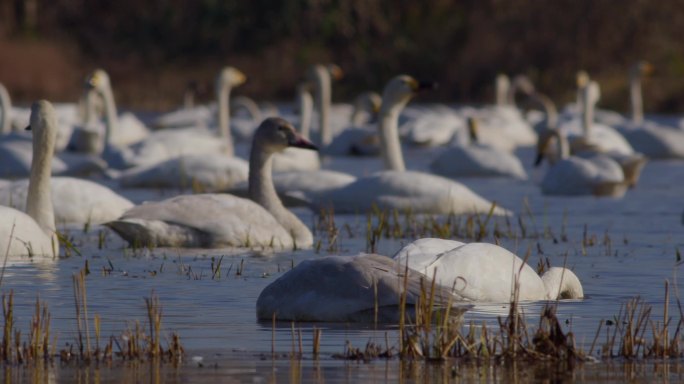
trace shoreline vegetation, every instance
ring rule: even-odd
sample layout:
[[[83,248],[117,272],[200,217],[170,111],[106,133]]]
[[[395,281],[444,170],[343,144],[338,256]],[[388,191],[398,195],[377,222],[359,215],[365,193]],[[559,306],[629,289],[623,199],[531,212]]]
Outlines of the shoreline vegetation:
[[[316,62],[336,62],[345,72],[345,78],[335,85],[334,100],[349,100],[361,91],[381,88],[387,73],[408,73],[440,82],[440,88],[424,99],[452,103],[491,103],[494,98],[493,82],[497,73],[527,74],[540,89],[562,103],[574,100],[575,73],[583,68],[602,84],[602,107],[626,112],[628,107],[627,70],[633,62],[646,58],[657,70],[644,84],[646,112],[673,113],[684,110],[684,42],[677,38],[684,13],[677,3],[660,2],[656,4],[635,0],[621,2],[617,13],[615,3],[586,0],[543,3],[532,0],[504,2],[494,0],[457,2],[443,1],[424,3],[384,1],[316,2],[311,1],[263,2],[190,2],[174,0],[150,6],[126,0],[112,4],[63,1],[51,5],[39,0],[12,1],[0,8],[0,49],[7,60],[0,61],[0,82],[4,83],[17,103],[26,103],[38,97],[71,102],[80,96],[83,76],[94,68],[105,67],[116,84],[117,100],[129,110],[162,111],[180,106],[185,88],[195,83],[200,103],[212,99],[213,79],[218,69],[228,64],[245,69],[249,80],[239,92],[260,100],[293,101],[295,86],[307,66]]]

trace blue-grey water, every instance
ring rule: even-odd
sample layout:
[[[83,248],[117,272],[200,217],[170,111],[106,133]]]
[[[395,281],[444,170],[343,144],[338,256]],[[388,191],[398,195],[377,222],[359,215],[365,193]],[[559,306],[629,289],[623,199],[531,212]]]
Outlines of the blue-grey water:
[[[315,236],[322,239],[322,249],[271,254],[243,250],[127,249],[118,237],[104,228],[94,227],[86,233],[75,227],[69,232],[79,252],[48,264],[7,265],[0,288],[3,293],[14,292],[15,326],[27,334],[37,298],[46,304],[51,315],[51,329],[59,349],[75,341],[76,325],[72,277],[88,263],[90,273],[86,278],[88,313],[90,320],[97,314],[102,322],[101,343],[111,335],[118,335],[136,321],[147,325],[144,297],[158,296],[163,311],[162,328],[164,334],[178,333],[190,359],[210,361],[218,356],[241,356],[255,360],[260,355],[271,351],[274,331],[270,322],[260,324],[255,317],[255,301],[263,288],[301,261],[327,254],[327,236],[319,231]],[[537,183],[545,169],[529,169],[530,181],[516,181],[501,179],[460,179],[467,185],[482,195],[517,213],[525,221],[528,238],[501,238],[501,245],[523,257],[530,250],[529,263],[535,266],[540,259],[548,259],[551,265],[571,267],[583,283],[586,299],[559,302],[558,313],[566,328],[573,331],[577,342],[588,350],[601,320],[613,319],[628,300],[637,296],[653,307],[652,321],[662,322],[665,280],[670,281],[670,312],[675,324],[679,319],[675,295],[681,269],[677,254],[684,251],[684,161],[652,161],[644,168],[640,184],[620,199],[585,197],[550,197],[541,195]],[[343,353],[347,340],[355,347],[362,347],[369,341],[397,346],[395,327],[352,324],[294,324],[296,331],[293,336],[290,323],[279,323],[275,330],[275,350],[284,354],[298,348],[298,333],[301,328],[303,352],[309,354],[312,347],[312,327],[322,328],[321,356]],[[336,215],[337,228],[350,227],[352,236],[341,230],[336,253],[352,255],[366,250],[366,216]],[[336,158],[325,161],[325,167],[365,175],[382,167],[379,159]],[[464,316],[467,321],[495,323],[497,316],[505,316],[507,308],[499,305],[477,306]],[[423,169],[440,149],[412,149],[407,151],[409,169]],[[179,192],[161,191],[119,190],[122,194],[136,201],[165,197]],[[379,241],[377,253],[390,255],[414,238],[383,239]],[[535,325],[544,302],[523,305],[531,325]],[[298,207],[295,211],[307,224],[315,221],[314,213]],[[532,151],[519,152],[526,166],[532,163]],[[100,230],[105,232],[104,248],[98,248]],[[212,274],[212,264],[220,261],[219,274]],[[515,232],[521,232],[516,219],[510,224]],[[247,153],[244,144],[237,153]]]

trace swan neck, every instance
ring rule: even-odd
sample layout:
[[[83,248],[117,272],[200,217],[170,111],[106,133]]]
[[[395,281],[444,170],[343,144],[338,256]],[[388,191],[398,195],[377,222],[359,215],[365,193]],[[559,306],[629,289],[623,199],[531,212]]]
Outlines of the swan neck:
[[[32,162],[30,174],[26,206],[26,213],[33,218],[46,233],[51,234],[55,232],[55,220],[50,187],[51,181],[51,167],[55,144],[57,127],[51,126],[53,123],[45,121],[45,126],[38,129],[34,129]]]
[[[10,114],[11,110],[11,101],[9,93],[5,87],[0,83],[0,134],[10,134],[12,129],[11,124]]]
[[[299,90],[297,94],[297,102],[299,110],[299,132],[304,138],[309,139],[310,137],[311,120],[313,111],[313,100],[311,95],[308,91],[304,90]]]
[[[555,105],[552,100],[542,94],[539,98],[545,112],[547,121],[546,122],[547,128],[551,129],[555,129],[558,124],[558,113]]]
[[[508,98],[508,94],[510,87],[510,83],[507,77],[499,76],[496,80],[496,106],[503,106],[507,105]]]
[[[555,133],[557,149],[558,154],[560,159],[567,159],[570,155],[570,147],[567,138],[562,134],[556,130]]]
[[[272,153],[264,150],[255,139],[252,147],[250,155],[249,178],[248,182],[250,199],[259,204],[273,216],[291,235],[298,246],[308,246],[312,244],[313,240],[312,234],[306,226],[291,212],[285,208],[277,194],[272,179]]]
[[[585,138],[589,139],[592,125],[593,125],[594,115],[594,102],[591,101],[587,89],[584,93],[582,99],[583,110],[582,111],[582,125],[583,131]]]
[[[385,167],[388,170],[401,171],[405,171],[405,166],[398,131],[398,122],[399,114],[404,105],[402,104],[387,108],[383,106],[380,112],[379,122],[381,145],[381,150]]]
[[[231,87],[226,84],[221,84],[217,90],[217,102],[219,122],[219,136],[226,144],[226,151],[228,156],[233,156],[233,144],[230,132],[230,97]]]
[[[111,87],[105,87],[101,92],[101,96],[105,105],[105,147],[108,147],[111,143],[111,137],[114,130],[118,129],[118,114],[116,105]]]
[[[316,77],[315,92],[316,97],[314,102],[318,115],[318,127],[320,134],[320,143],[323,148],[332,142],[332,132],[330,131],[329,120],[329,113],[331,102],[331,79],[327,70],[322,68],[317,71]]]
[[[630,88],[630,102],[631,108],[632,122],[636,124],[641,124],[643,121],[643,102],[641,84],[641,80],[639,74],[634,71],[630,75],[630,80],[629,84]]]

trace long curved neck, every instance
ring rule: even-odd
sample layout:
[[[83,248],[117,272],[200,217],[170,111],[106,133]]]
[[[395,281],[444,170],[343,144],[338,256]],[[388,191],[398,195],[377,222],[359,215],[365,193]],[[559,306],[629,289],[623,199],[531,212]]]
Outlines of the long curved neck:
[[[329,113],[331,102],[331,78],[327,68],[321,67],[316,70],[315,94],[316,96],[314,103],[318,113],[318,117],[320,137],[320,143],[322,147],[327,146],[332,140],[332,133],[329,126]]]
[[[539,94],[536,96],[539,101],[544,109],[546,116],[547,121],[546,122],[547,128],[551,129],[555,129],[558,124],[558,113],[555,105],[551,99],[545,95]]]
[[[11,100],[8,92],[6,88],[0,83],[0,134],[9,134],[11,131],[11,121],[10,117],[11,107]]]
[[[299,89],[297,93],[297,101],[299,112],[299,131],[301,135],[305,138],[310,138],[310,133],[311,121],[313,109],[313,99],[311,95],[307,90],[303,89]]]
[[[33,152],[26,206],[26,213],[35,220],[46,233],[52,234],[55,230],[55,220],[50,188],[51,181],[51,166],[54,149],[56,131],[56,127],[46,127],[38,129],[34,129],[33,148]],[[46,122],[46,125],[52,123]]]
[[[594,117],[594,103],[591,99],[588,88],[589,86],[583,91],[582,100],[583,109],[582,112],[582,125],[583,131],[585,138],[589,139]]]
[[[105,147],[109,146],[111,142],[111,136],[114,130],[118,129],[118,113],[113,94],[111,87],[106,87],[100,91],[103,101],[105,105],[105,120],[106,124],[105,135]]]
[[[249,180],[248,179],[249,195],[250,199],[254,201],[266,209],[285,229],[289,231],[296,243],[300,245],[312,244],[312,235],[308,228],[291,212],[284,207],[276,192],[272,179],[272,153],[265,151],[258,142],[254,139],[250,155]]]
[[[501,75],[496,77],[496,106],[502,106],[507,105],[508,99],[508,94],[510,87],[510,82],[507,76]]]
[[[242,108],[247,112],[252,120],[257,124],[261,123],[262,117],[261,111],[259,107],[255,101],[250,98],[246,96],[238,96],[231,99],[232,108],[235,110]]]
[[[570,155],[570,147],[566,137],[561,133],[557,130],[555,130],[553,135],[556,139],[557,153],[560,159],[567,159]]]
[[[636,124],[641,124],[643,121],[643,102],[640,76],[637,70],[632,70],[630,74],[630,79],[629,83],[630,91],[630,102],[631,108],[632,122]]]
[[[386,170],[405,171],[405,166],[399,138],[398,127],[398,120],[400,112],[404,104],[400,104],[388,107],[384,105],[381,109],[379,119],[379,123],[382,154]]]
[[[230,97],[231,87],[227,84],[223,84],[217,87],[217,96],[219,124],[219,137],[227,143],[226,145],[227,155],[233,156],[233,146],[232,137],[230,133]]]

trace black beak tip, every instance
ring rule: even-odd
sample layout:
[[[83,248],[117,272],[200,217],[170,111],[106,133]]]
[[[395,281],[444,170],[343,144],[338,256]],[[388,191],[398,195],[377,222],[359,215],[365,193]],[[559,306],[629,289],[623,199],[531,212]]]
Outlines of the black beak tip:
[[[29,125],[27,126],[26,126],[24,130],[26,131],[30,131],[32,130],[30,125]]]
[[[427,81],[419,81],[418,84],[418,91],[429,90],[434,90],[439,88],[439,84],[437,82]]]

